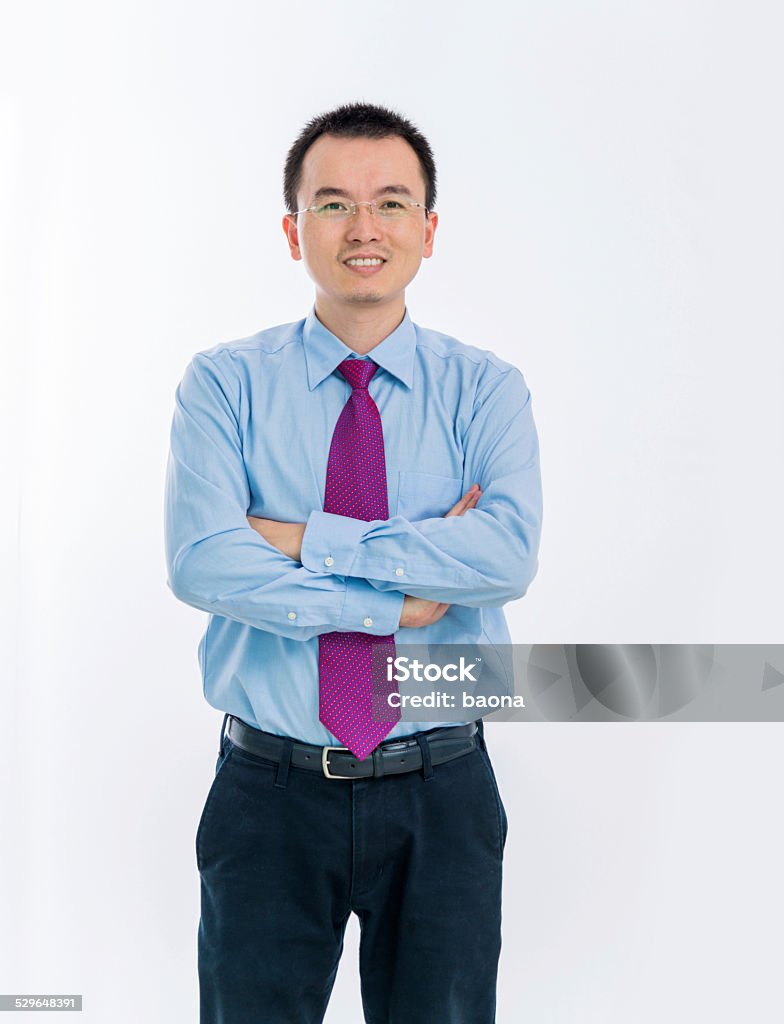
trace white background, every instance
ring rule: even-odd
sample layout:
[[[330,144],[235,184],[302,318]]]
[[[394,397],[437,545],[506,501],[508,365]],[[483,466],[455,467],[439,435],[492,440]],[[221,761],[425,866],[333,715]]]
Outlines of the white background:
[[[175,386],[194,351],[306,315],[314,293],[301,264],[290,261],[280,225],[282,167],[287,149],[308,117],[358,98],[389,105],[415,120],[435,147],[439,178],[437,245],[406,296],[413,320],[489,349],[520,366],[531,389],[541,444],[545,505],[540,572],[525,599],[507,608],[512,635],[520,643],[782,643],[783,457],[781,18],[774,3],[677,2],[316,4],[133,2],[30,3],[5,12],[0,67],[2,291],[3,583],[0,992],[82,992],[85,1022],[165,1024],[197,1020],[195,829],[212,776],[221,717],[202,698],[195,650],[207,616],[177,602],[166,588],[162,538],[162,490]],[[509,816],[498,1021],[556,1024],[781,1021],[778,951],[782,910],[781,731],[779,724],[490,724],[487,736]],[[361,1021],[353,925],[327,1020],[331,1024]]]

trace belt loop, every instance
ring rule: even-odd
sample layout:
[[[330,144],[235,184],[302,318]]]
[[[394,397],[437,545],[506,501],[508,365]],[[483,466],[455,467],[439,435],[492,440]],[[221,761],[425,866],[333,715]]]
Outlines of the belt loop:
[[[288,775],[293,749],[293,742],[289,739],[284,739],[283,747],[277,769],[276,777],[274,785],[278,788],[286,788]]]
[[[416,733],[415,738],[420,748],[422,758],[423,776],[425,781],[431,780],[433,772],[430,747],[425,735],[421,733]]]
[[[486,751],[486,745],[484,737],[484,730],[483,721],[481,718],[476,721],[477,729],[478,741],[482,749]]]
[[[219,756],[222,758],[224,755],[224,740],[226,727],[228,718],[230,717],[228,713],[225,712],[221,729],[219,745]]]

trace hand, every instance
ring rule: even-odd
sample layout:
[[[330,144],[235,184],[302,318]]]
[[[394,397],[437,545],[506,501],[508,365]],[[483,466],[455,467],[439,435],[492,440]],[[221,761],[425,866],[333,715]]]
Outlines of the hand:
[[[462,515],[467,510],[476,506],[483,493],[478,484],[473,484],[469,489],[445,515],[444,518],[451,516]]]
[[[448,603],[435,602],[405,594],[399,625],[402,628],[417,628],[431,625],[438,621],[445,613],[449,607]]]
[[[449,607],[448,603],[435,602],[405,594],[399,625],[400,628],[418,628],[431,625],[440,620]],[[443,517],[463,515],[465,511],[476,506],[482,493],[480,485],[474,484]]]
[[[301,562],[301,547],[306,524],[302,523],[287,523],[259,517],[247,516],[248,524],[270,544],[295,561]]]

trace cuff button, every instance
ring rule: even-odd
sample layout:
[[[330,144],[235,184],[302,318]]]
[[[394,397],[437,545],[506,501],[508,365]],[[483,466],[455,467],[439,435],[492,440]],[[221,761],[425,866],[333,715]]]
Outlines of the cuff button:
[[[334,563],[334,558],[331,556],[329,556],[324,559],[324,564],[327,566],[332,566]]]
[[[363,623],[366,627],[369,627],[373,625],[373,621],[371,617],[370,618],[369,616],[364,618]]]

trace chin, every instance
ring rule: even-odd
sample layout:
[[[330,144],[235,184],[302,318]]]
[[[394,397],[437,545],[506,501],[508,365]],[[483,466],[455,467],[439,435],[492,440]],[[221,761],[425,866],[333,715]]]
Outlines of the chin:
[[[377,303],[383,301],[385,296],[381,293],[377,292],[364,292],[360,293],[353,293],[346,296],[346,301],[350,303],[360,304],[367,303]]]

